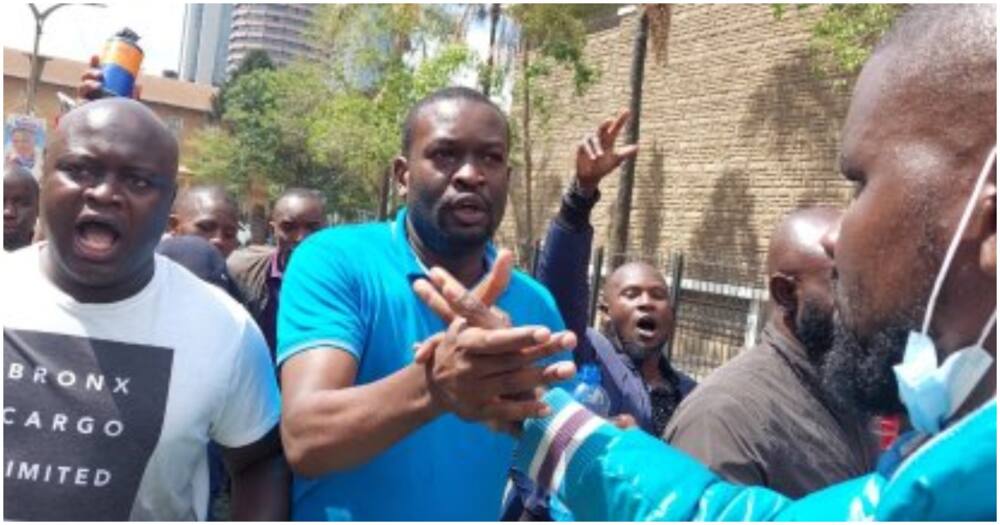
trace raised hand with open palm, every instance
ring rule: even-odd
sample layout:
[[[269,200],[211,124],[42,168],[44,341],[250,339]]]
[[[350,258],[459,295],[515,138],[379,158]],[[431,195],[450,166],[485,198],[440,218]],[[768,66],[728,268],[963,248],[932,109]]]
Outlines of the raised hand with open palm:
[[[602,122],[595,132],[584,137],[577,147],[576,164],[576,180],[581,190],[588,194],[592,194],[597,188],[600,182],[604,177],[617,168],[627,159],[634,157],[638,151],[638,145],[629,145],[618,148],[614,147],[618,137],[628,119],[630,114],[628,110],[622,110],[616,118],[609,118]]]

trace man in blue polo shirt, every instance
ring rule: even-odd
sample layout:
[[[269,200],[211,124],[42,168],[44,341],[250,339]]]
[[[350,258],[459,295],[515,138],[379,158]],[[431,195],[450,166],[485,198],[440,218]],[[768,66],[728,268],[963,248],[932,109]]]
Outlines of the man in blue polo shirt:
[[[548,408],[530,395],[536,387],[569,378],[574,370],[569,351],[576,339],[566,330],[550,293],[528,276],[515,272],[505,292],[496,300],[516,328],[505,328],[488,337],[459,318],[447,326],[414,293],[413,284],[436,266],[446,269],[468,288],[481,281],[498,258],[489,241],[503,215],[509,179],[509,126],[503,113],[487,98],[470,88],[445,88],[415,104],[403,128],[402,155],[393,162],[397,184],[408,205],[391,221],[334,228],[315,234],[298,247],[284,276],[278,323],[278,354],[283,390],[283,440],[290,465],[297,474],[293,489],[293,518],[300,520],[493,520],[499,516],[503,489],[513,452],[513,440],[488,428],[547,412]],[[429,366],[413,364],[414,345],[445,329],[448,334]]]

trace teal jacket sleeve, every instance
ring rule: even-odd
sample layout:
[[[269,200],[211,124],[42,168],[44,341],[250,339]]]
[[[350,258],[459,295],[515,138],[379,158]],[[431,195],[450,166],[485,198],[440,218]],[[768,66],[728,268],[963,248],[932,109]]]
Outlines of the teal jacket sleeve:
[[[741,486],[724,481],[694,459],[639,430],[621,431],[588,411],[563,391],[551,390],[544,399],[554,409],[549,417],[526,421],[515,456],[514,467],[557,496],[576,520],[599,521],[783,520],[864,520],[873,517],[884,480],[876,474],[849,481],[795,501],[766,488]]]

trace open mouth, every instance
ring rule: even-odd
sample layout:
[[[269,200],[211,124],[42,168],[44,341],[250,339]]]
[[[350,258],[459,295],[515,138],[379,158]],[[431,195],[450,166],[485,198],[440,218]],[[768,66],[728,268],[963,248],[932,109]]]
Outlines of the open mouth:
[[[74,245],[78,254],[83,258],[98,261],[105,261],[113,256],[119,243],[120,235],[118,227],[106,220],[92,218],[79,220],[75,227]]]
[[[461,224],[468,225],[480,224],[487,219],[487,207],[481,198],[472,196],[458,198],[450,207],[452,213]]]
[[[641,317],[636,323],[636,332],[637,336],[643,339],[651,339],[655,337],[657,333],[658,324],[654,318],[650,317]]]

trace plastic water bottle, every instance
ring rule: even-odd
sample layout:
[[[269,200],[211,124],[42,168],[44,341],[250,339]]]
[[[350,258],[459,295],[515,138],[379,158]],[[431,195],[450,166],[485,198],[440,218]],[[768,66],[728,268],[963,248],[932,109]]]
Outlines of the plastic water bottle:
[[[141,64],[144,57],[144,52],[138,44],[139,35],[128,28],[124,28],[111,37],[107,42],[101,56],[100,65],[104,77],[103,88],[106,96],[132,97],[136,78],[139,74]]]
[[[608,418],[610,410],[610,399],[607,393],[601,384],[601,372],[599,367],[595,364],[590,363],[582,366],[580,374],[580,382],[573,392],[573,398],[597,415]]]

